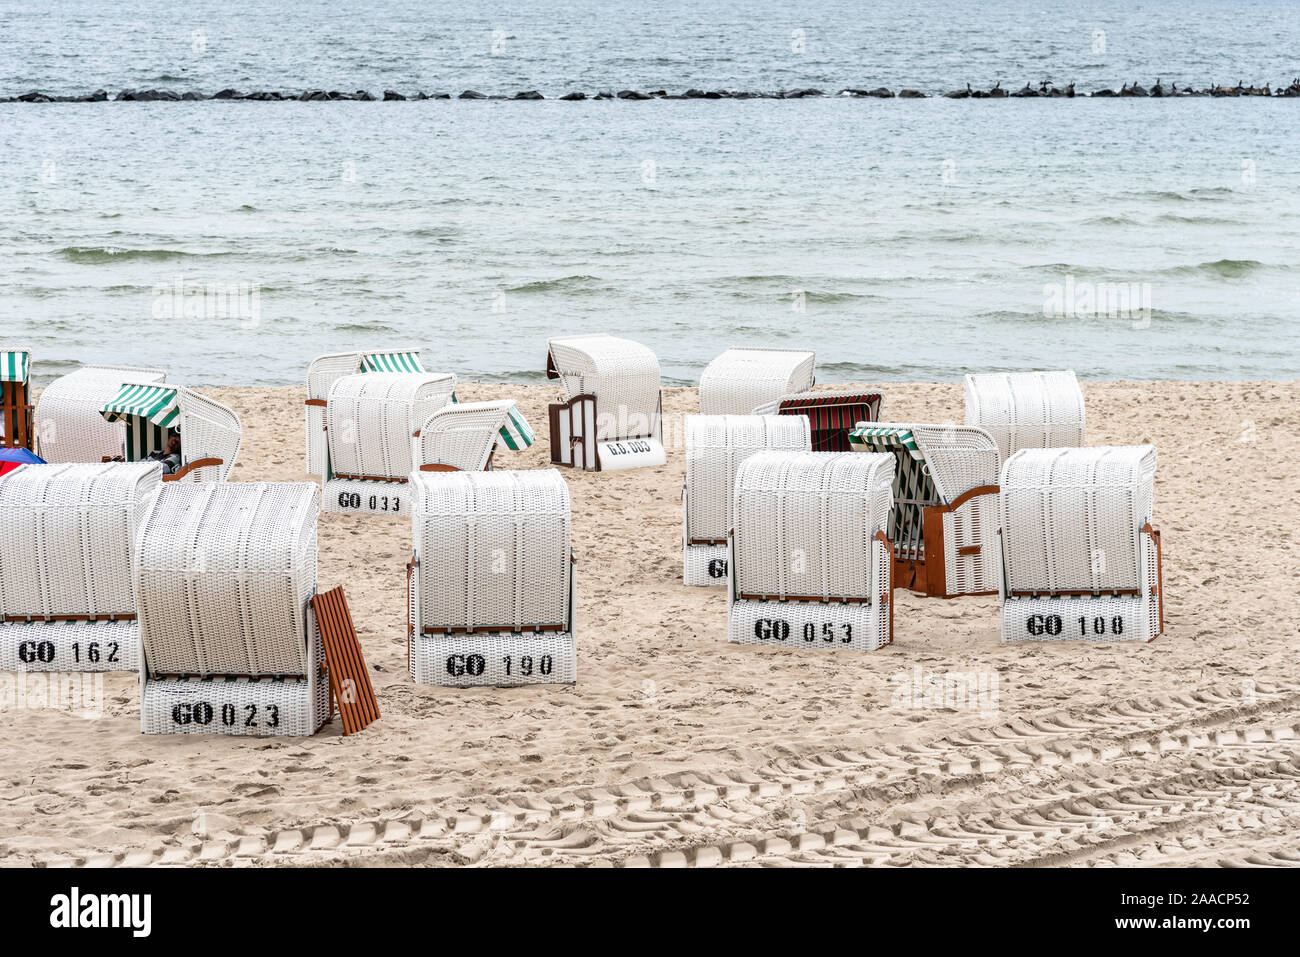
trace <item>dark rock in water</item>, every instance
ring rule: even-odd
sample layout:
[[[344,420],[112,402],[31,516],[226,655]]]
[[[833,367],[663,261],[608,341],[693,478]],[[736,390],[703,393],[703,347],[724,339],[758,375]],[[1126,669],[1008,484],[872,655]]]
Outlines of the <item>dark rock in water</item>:
[[[363,90],[359,90],[354,95],[354,99],[361,101],[373,101],[376,99],[373,94]]]
[[[1102,89],[1092,93],[1091,96],[1096,97],[1114,97],[1118,95],[1113,89]]]
[[[894,93],[889,89],[885,87],[880,87],[869,91],[867,95],[876,98],[894,98]]]
[[[759,97],[760,94],[742,91],[740,92],[731,93],[731,97],[735,99],[750,99]]]
[[[824,95],[822,90],[814,88],[806,88],[788,91],[783,94],[783,98],[792,98],[819,97]]]
[[[903,89],[898,93],[898,98],[905,98],[909,99],[920,98],[926,98],[926,94],[920,91],[913,89]]]
[[[486,99],[487,97],[483,94],[473,90],[465,90],[459,95],[458,99]]]
[[[98,89],[87,98],[86,102],[104,102],[108,100],[108,95],[104,89]]]
[[[951,90],[943,95],[946,98],[959,99],[967,98],[971,95],[971,91],[968,89]]]
[[[576,92],[571,92],[560,97],[561,100],[568,101],[578,101],[587,99],[587,95],[583,92],[575,91]]]
[[[597,94],[592,98],[598,100],[608,100],[616,98],[614,93],[608,91],[604,91]]]
[[[631,90],[622,90],[617,93],[617,98],[627,100],[645,100],[654,99],[648,94]]]
[[[438,94],[434,94],[429,97],[432,99],[450,99],[452,94],[446,93],[440,93]]]
[[[199,101],[204,99],[203,95],[194,91],[187,91],[186,93],[182,94],[181,99],[187,101]]]
[[[53,102],[51,97],[38,91],[32,91],[17,97],[17,102],[40,103],[44,103]]]
[[[867,90],[855,88],[845,88],[840,91],[838,95],[843,96],[848,95],[862,97],[869,95]]]
[[[383,93],[383,101],[405,101],[407,97],[393,90],[385,90]]]
[[[1000,80],[996,82],[994,87],[988,93],[989,98],[1004,98],[1008,96],[1008,92],[1000,86]]]
[[[1011,94],[1009,94],[1013,97],[1021,98],[1036,97],[1040,95],[1038,91],[1032,89],[1028,83],[1026,83],[1025,87]]]
[[[1130,87],[1127,86],[1121,89],[1121,96],[1136,97],[1145,97],[1149,95],[1146,89],[1137,84]]]
[[[693,88],[688,90],[682,95],[686,98],[704,98],[707,94],[702,90]]]
[[[546,99],[540,92],[534,90],[517,93],[514,97],[515,100],[526,100],[533,101]]]
[[[311,101],[329,100],[328,94],[325,91],[317,90],[305,91],[298,96],[298,100],[306,102]]]
[[[213,99],[224,100],[229,99],[233,99],[239,94],[236,90],[227,88],[220,91],[213,96]]]
[[[429,99],[429,96],[421,91],[415,95],[414,100],[425,100]]]
[[[662,90],[650,91],[650,96],[657,98],[662,98],[667,96],[667,90]]]
[[[1064,94],[1067,98],[1074,98],[1076,94],[1075,87],[1075,83],[1071,82],[1065,89]]]

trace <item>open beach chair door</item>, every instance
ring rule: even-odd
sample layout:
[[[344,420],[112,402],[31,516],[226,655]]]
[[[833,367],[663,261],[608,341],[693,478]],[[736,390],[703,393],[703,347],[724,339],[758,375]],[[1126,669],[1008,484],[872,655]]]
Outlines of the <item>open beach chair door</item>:
[[[30,354],[27,350],[3,349],[0,353],[0,447],[15,448],[19,447],[32,448],[34,443],[33,424],[33,408],[30,398],[29,376],[30,372]]]
[[[361,731],[380,716],[377,700],[343,589],[336,587],[326,592],[318,593],[310,600],[323,642],[331,697],[339,712],[345,736]]]
[[[240,444],[240,424],[237,416],[226,407],[181,387],[162,384],[143,384],[127,383],[100,410],[106,421],[125,424],[123,456],[129,462],[146,461],[153,453],[166,451],[171,438],[178,435],[181,440],[181,465],[172,473],[164,476],[164,481],[224,481],[228,477]]]
[[[535,433],[518,409],[513,399],[468,403],[458,403],[453,395],[453,403],[434,412],[416,433],[416,466],[419,471],[486,471],[492,469],[495,450],[501,445],[512,451],[520,451],[531,446],[535,440]]]

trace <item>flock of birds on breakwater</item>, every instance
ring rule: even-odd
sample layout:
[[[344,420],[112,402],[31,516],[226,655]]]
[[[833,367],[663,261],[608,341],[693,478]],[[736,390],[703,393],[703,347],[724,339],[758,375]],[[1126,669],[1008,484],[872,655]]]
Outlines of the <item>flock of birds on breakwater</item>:
[[[971,85],[942,94],[928,94],[917,89],[905,88],[896,93],[885,87],[870,89],[844,88],[837,94],[842,97],[920,99],[934,95],[952,99],[1014,98],[1129,97],[1236,97],[1241,96],[1300,97],[1300,77],[1274,91],[1269,83],[1261,87],[1247,86],[1240,81],[1234,86],[1212,84],[1200,89],[1175,83],[1166,85],[1159,79],[1149,89],[1136,82],[1123,84],[1119,90],[1105,88],[1089,93],[1076,93],[1075,82],[1062,87],[1043,80],[1036,88],[1028,83],[1021,89],[1010,91],[1002,87],[1000,80],[990,89],[973,89]],[[211,95],[192,92],[179,93],[172,90],[124,90],[112,97],[103,89],[85,95],[52,95],[36,91],[12,97],[0,97],[0,103],[26,102],[30,103],[73,102],[239,100],[270,101],[396,101],[442,99],[483,100],[543,100],[549,98],[534,89],[510,95],[489,95],[468,89],[456,95],[445,93],[405,95],[393,90],[386,90],[379,96],[364,90],[352,92],[313,90],[296,93],[265,91],[242,93],[230,87]],[[815,87],[774,92],[756,92],[690,89],[680,94],[671,94],[664,90],[645,92],[628,89],[589,95],[583,92],[571,92],[555,98],[564,101],[592,100],[713,99],[790,99],[827,96],[826,92]]]

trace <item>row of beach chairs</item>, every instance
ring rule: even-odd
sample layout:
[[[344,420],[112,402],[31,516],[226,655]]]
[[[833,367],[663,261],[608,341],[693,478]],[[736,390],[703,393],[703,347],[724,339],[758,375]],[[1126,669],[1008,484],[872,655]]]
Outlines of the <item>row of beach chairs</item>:
[[[1,350],[6,446],[54,429],[37,448],[69,458],[0,475],[0,669],[139,670],[144,731],[310,735],[338,709],[346,730],[360,730],[379,713],[342,591],[316,590],[316,526],[320,510],[409,515],[413,532],[408,581],[408,665],[415,682],[450,686],[573,683],[576,679],[576,577],[568,487],[558,470],[494,470],[495,451],[530,446],[534,434],[512,401],[459,403],[452,374],[426,372],[417,349],[321,356],[308,370],[307,464],[322,483],[227,483],[240,438],[237,416],[151,370],[87,369],[51,383],[33,409],[27,389],[30,356]],[[709,364],[700,381],[700,414],[687,418],[683,527],[684,582],[727,587],[732,642],[869,650],[892,642],[896,586],[934,597],[1000,594],[1003,640],[1151,640],[1164,629],[1159,534],[1152,526],[1154,447],[1086,448],[1083,398],[1072,372],[967,376],[965,425],[880,422],[880,393],[814,390],[815,355],[799,350],[732,349]],[[650,349],[601,334],[552,339],[546,369],[567,394],[549,409],[552,463],[597,471],[663,464],[659,365]],[[129,445],[148,428],[155,444],[177,427],[207,455],[187,456],[184,474],[168,475]],[[75,454],[57,436],[67,429],[78,438]]]

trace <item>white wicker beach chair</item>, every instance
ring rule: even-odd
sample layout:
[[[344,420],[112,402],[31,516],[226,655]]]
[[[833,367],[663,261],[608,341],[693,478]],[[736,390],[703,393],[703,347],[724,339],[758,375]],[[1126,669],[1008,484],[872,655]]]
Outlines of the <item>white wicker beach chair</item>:
[[[123,451],[127,461],[142,461],[152,452],[165,450],[170,435],[175,431],[182,438],[181,465],[174,473],[163,475],[164,482],[223,482],[228,479],[241,445],[242,429],[238,416],[222,404],[185,388],[172,385],[127,383],[100,410],[104,421],[124,423]]]
[[[813,386],[815,375],[815,353],[811,351],[755,348],[751,349],[729,349],[710,362],[701,375],[699,387],[700,414],[750,414],[763,405],[777,400],[788,394],[806,392]]]
[[[894,454],[897,462],[888,535],[894,549],[894,584],[933,597],[996,594],[998,587],[999,554],[997,545],[999,452],[988,433],[968,426],[864,423],[848,435],[854,451]]]
[[[762,404],[753,410],[754,415],[800,415],[808,418],[811,428],[812,451],[852,451],[848,433],[859,424],[879,421],[883,397],[881,393],[850,390],[822,390],[783,395],[776,399]]]
[[[873,650],[892,642],[892,555],[886,532],[891,506],[895,456],[883,454],[763,451],[752,455],[741,465],[736,478],[735,527],[731,535],[729,641],[800,648]]]
[[[30,378],[31,355],[29,350],[15,346],[0,346],[0,447],[23,447],[34,452],[36,439],[33,427],[33,411],[30,395]]]
[[[107,458],[124,454],[126,449],[125,423],[107,421],[100,412],[127,384],[156,385],[165,383],[167,376],[163,370],[139,367],[103,366],[87,366],[56,379],[43,389],[35,410],[35,425],[39,443],[37,453],[49,463],[84,462],[98,463]]]
[[[408,571],[408,647],[410,672],[418,684],[454,686],[571,683],[576,682],[575,561],[571,548],[570,498],[567,485],[557,470],[413,473],[413,556]]]
[[[566,389],[567,401],[548,406],[552,463],[592,470],[608,470],[663,465],[666,457],[662,442],[662,411],[659,361],[650,349],[633,341],[602,334],[551,338],[549,342],[547,377],[560,379]]]
[[[495,450],[500,444],[515,452],[530,447],[535,440],[534,432],[517,408],[513,399],[468,403],[453,403],[434,412],[417,431],[416,466],[420,471],[483,471],[491,469]]]
[[[420,349],[406,348],[344,353],[319,356],[310,364],[307,377],[306,422],[306,437],[307,473],[321,475],[326,465],[327,442],[325,428],[325,411],[330,388],[337,380],[345,376],[369,372],[423,372]]]
[[[1002,467],[1000,504],[1002,577],[1002,640],[1151,641],[1165,629],[1160,534],[1152,526],[1156,448],[1145,446],[1021,450]]]
[[[1076,447],[1085,445],[1085,412],[1083,396],[1074,371],[978,374],[965,376],[966,424],[983,429],[993,437],[1004,461],[1021,448],[1047,448]]]
[[[803,416],[762,415],[744,416],[709,416],[691,415],[685,419],[686,472],[683,490],[683,577],[685,585],[725,586],[728,579],[728,536],[735,525],[734,502],[735,475],[739,467],[750,455],[763,450],[809,451],[811,447],[809,419]]]
[[[146,517],[139,539],[135,578],[143,654],[141,693],[142,730],[146,733],[220,733],[236,735],[311,735],[332,715],[329,685],[322,672],[324,649],[311,604],[317,586],[317,520],[320,492],[313,483],[175,483],[162,487]]]
[[[341,377],[331,386],[325,410],[327,449],[322,476],[324,510],[334,512],[407,515],[409,510],[408,478],[415,465],[417,433],[433,413],[452,402],[456,378],[450,374],[394,372],[374,372]]]
[[[137,531],[160,484],[161,466],[142,464],[91,464],[25,465],[0,477],[0,670],[81,672],[139,669],[139,627],[131,577]]]

